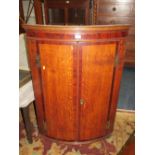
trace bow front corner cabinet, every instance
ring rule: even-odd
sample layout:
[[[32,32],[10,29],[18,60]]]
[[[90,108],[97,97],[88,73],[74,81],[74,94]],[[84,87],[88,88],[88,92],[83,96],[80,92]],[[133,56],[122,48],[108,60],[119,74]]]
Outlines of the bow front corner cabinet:
[[[123,67],[125,52],[125,41],[128,34],[129,25],[89,26],[56,26],[24,25],[26,32],[26,39],[33,84],[38,124],[40,133],[57,140],[73,142],[80,142],[94,140],[103,137],[112,133],[115,116]]]

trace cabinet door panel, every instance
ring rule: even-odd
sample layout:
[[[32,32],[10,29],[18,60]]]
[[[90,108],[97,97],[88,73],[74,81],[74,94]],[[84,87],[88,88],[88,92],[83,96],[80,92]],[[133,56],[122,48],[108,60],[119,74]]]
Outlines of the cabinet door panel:
[[[91,45],[83,45],[82,47],[81,54],[82,58],[81,83],[81,97],[80,95],[81,100],[79,102],[81,101],[80,120],[80,140],[87,140],[87,139],[100,137],[104,135],[106,130],[106,127],[108,111],[110,99],[111,90],[113,77],[114,62],[116,51],[116,44],[114,43],[107,43],[109,44]]]
[[[76,135],[76,124],[75,116],[76,118],[75,103],[74,91],[75,89],[75,82],[73,78],[74,74],[73,63],[73,46],[71,45],[64,45],[58,46],[60,45],[44,44],[40,44],[39,47],[41,63],[42,84],[44,96],[45,112],[46,117],[47,133],[48,136],[64,140],[71,140],[75,139]]]

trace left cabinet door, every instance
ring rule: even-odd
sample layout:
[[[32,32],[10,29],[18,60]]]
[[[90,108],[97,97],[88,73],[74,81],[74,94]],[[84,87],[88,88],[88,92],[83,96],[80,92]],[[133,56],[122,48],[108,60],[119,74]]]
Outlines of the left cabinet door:
[[[43,44],[39,44],[39,48],[41,68],[42,87],[43,91],[44,101],[45,112],[46,126],[47,136],[58,139],[63,140],[67,140],[71,141],[76,139],[76,125],[76,118],[77,114],[76,109],[76,94],[75,96],[76,88],[76,66],[74,58],[74,56],[75,50],[74,45],[70,44],[71,45],[63,44],[59,45],[59,44],[51,44],[41,43]]]

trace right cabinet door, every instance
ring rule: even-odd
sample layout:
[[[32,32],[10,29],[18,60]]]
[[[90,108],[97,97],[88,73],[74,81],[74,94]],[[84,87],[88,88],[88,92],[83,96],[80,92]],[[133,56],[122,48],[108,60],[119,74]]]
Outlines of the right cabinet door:
[[[97,138],[104,136],[106,133],[106,129],[108,114],[111,95],[113,76],[114,69],[115,63],[115,57],[117,53],[116,48],[116,41],[115,43],[111,42],[112,43],[98,43],[94,44],[88,43],[80,43],[80,55],[81,59],[80,63],[81,67],[80,72],[81,72],[80,77],[80,100],[79,98],[80,106],[80,130],[79,134],[80,140],[85,140]]]

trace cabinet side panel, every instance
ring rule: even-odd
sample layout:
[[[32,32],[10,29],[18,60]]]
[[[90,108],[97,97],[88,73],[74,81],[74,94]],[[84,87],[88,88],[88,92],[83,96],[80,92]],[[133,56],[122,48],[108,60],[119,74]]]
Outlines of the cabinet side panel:
[[[36,63],[36,58],[38,54],[37,51],[38,51],[37,46],[37,41],[33,40],[35,39],[32,40],[28,38],[27,40],[27,44],[28,54],[29,64],[32,76],[33,86],[35,98],[35,102],[36,106],[37,117],[38,125],[40,132],[44,132],[44,125],[43,127],[44,119],[44,113],[43,100],[42,95],[41,80],[41,76],[40,67],[39,69]]]
[[[73,45],[65,45],[39,44],[41,63],[41,67],[43,86],[44,98],[47,127],[47,135],[50,137],[63,140],[75,140],[76,138],[76,106],[75,101],[76,103],[75,94],[77,92],[74,92],[75,88],[74,72],[73,65]]]
[[[112,95],[110,108],[108,119],[110,120],[110,124],[111,124],[109,129],[107,130],[107,134],[108,133],[112,132],[114,124],[114,123],[116,112],[118,100],[120,88],[120,83],[122,78],[122,74],[124,65],[125,49],[125,40],[121,39],[123,40],[119,41],[118,46],[118,51],[119,63],[115,69],[114,80],[113,79],[114,83],[113,84]]]
[[[81,99],[83,102],[83,104],[81,104],[80,133],[80,140],[86,140],[100,137],[104,136],[106,132],[106,128],[108,112],[110,98],[112,82],[113,74],[114,64],[116,49],[116,43],[104,43],[106,44],[94,45],[87,45],[82,46],[82,65],[81,86]]]

